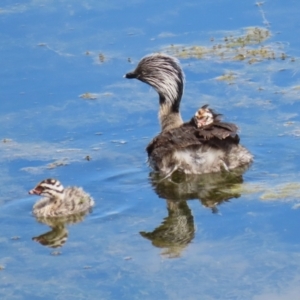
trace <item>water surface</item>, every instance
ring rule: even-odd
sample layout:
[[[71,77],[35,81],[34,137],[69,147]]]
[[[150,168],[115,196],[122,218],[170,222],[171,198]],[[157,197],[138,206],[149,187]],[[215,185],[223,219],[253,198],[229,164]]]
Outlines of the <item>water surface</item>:
[[[0,8],[2,62],[0,88],[1,105],[0,120],[0,194],[1,250],[0,255],[1,299],[153,299],[297,299],[299,294],[300,248],[299,227],[299,138],[300,134],[299,109],[299,75],[300,47],[298,19],[299,3],[293,0],[264,2],[222,0],[216,1],[177,1],[157,3],[144,1],[61,1],[44,1],[2,1]],[[122,75],[133,69],[143,55],[159,51],[169,52],[179,57],[186,75],[186,88],[181,108],[184,119],[188,120],[201,105],[208,103],[224,115],[226,120],[239,124],[242,143],[255,155],[255,161],[249,170],[240,170],[235,173],[186,178],[177,177],[172,181],[160,182],[147,166],[145,146],[159,130],[157,118],[157,94],[141,82],[125,80]],[[93,196],[97,204],[91,214],[48,235],[64,242],[58,249],[44,246],[31,239],[51,231],[48,225],[37,222],[31,214],[32,205],[37,199],[26,194],[38,181],[50,177],[58,178],[65,185],[80,185]],[[265,33],[261,39],[246,37],[255,30]]]

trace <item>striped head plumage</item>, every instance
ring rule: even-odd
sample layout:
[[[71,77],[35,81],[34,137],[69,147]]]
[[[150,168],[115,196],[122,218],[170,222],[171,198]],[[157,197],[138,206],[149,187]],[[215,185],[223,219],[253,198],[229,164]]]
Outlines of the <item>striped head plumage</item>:
[[[130,79],[135,78],[150,85],[158,92],[160,100],[160,105],[166,105],[170,106],[173,112],[179,112],[180,103],[183,92],[184,80],[184,75],[179,63],[177,59],[166,54],[156,53],[157,54],[152,54],[145,57],[141,60],[134,71],[127,73],[124,77]]]
[[[44,196],[48,198],[60,198],[63,196],[64,192],[64,188],[62,184],[58,180],[49,178],[50,179],[46,179],[37,184],[36,187],[29,191],[29,194],[34,195],[39,195]]]
[[[207,126],[211,124],[215,121],[220,121],[221,114],[216,114],[213,110],[208,107],[210,105],[204,105],[195,113],[194,118],[194,120],[197,128],[201,128],[205,126]]]
[[[45,196],[37,202],[33,207],[33,213],[36,217],[40,218],[57,217],[63,217],[79,213],[88,211],[94,204],[93,198],[80,187],[73,186],[64,188],[62,184],[58,180],[49,178],[51,179],[46,179],[40,182],[36,187],[29,191],[29,194],[36,195]]]

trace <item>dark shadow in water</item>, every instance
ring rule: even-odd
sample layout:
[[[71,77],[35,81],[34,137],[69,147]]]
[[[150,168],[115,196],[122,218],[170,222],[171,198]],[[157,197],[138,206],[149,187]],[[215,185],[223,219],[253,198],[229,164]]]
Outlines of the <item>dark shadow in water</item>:
[[[199,199],[203,206],[211,209],[213,213],[218,213],[218,206],[223,203],[228,201],[233,198],[237,198],[241,196],[238,186],[243,183],[243,174],[249,168],[247,167],[233,170],[235,171],[218,173],[198,175],[187,175],[180,173],[174,173],[171,178],[163,179],[156,173],[150,173],[149,178],[154,189],[160,198],[166,199],[167,203],[168,216],[163,221],[153,232],[139,232],[142,236],[152,241],[153,245],[160,248],[166,249],[162,254],[171,258],[180,256],[181,253],[193,239],[195,234],[194,218],[186,200]]]
[[[51,248],[55,248],[62,247],[66,242],[68,238],[68,232],[67,225],[75,224],[82,222],[87,214],[89,214],[90,210],[76,214],[64,217],[41,218],[35,218],[39,222],[48,225],[51,229],[50,231],[40,235],[32,238],[32,240],[39,242],[41,245],[46,246]]]
[[[152,243],[155,247],[166,249],[162,254],[170,258],[174,257],[178,257],[185,247],[191,242],[195,235],[194,220],[191,210],[188,206],[186,201],[177,201],[167,200],[168,215],[163,221],[161,225],[157,227],[154,231],[150,232],[139,232],[142,236],[152,241]]]

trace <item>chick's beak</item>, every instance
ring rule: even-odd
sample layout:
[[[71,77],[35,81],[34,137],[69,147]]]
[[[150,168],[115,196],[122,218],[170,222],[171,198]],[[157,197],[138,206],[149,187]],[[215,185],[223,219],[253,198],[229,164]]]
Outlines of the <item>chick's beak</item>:
[[[31,195],[40,195],[41,191],[34,189],[30,190],[28,193]]]

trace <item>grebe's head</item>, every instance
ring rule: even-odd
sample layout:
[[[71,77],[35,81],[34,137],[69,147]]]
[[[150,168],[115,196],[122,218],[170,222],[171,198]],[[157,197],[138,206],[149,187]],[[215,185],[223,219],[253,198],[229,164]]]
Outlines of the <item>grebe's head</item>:
[[[221,114],[216,114],[212,109],[208,108],[208,105],[204,105],[195,113],[194,120],[198,129],[199,128],[212,124],[215,121],[220,121]]]
[[[29,191],[29,194],[33,195],[39,195],[44,196],[50,198],[54,198],[61,197],[64,191],[64,187],[63,186],[58,180],[54,179],[46,179],[37,184],[36,187]]]
[[[158,93],[160,97],[160,104],[166,104],[172,107],[174,111],[179,111],[179,106],[183,91],[184,79],[184,75],[179,63],[179,61],[175,58],[165,54],[155,53],[157,54],[152,54],[145,57],[141,60],[134,71],[128,73],[123,77],[130,79],[135,78],[152,86]]]

